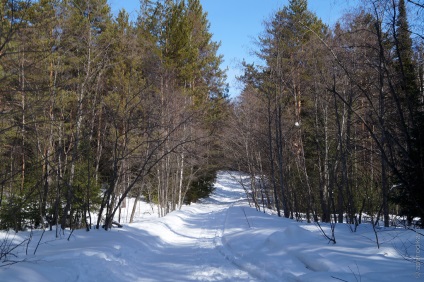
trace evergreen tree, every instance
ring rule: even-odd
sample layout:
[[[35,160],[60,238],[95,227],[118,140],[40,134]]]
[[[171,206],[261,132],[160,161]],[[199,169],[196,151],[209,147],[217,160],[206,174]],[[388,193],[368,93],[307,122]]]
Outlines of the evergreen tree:
[[[44,110],[47,102],[48,84],[48,76],[46,76],[46,58],[50,53],[52,42],[50,32],[45,33],[51,28],[52,14],[52,5],[46,4],[44,0],[39,3],[31,3],[31,1],[2,1],[2,12],[6,13],[2,19],[2,29],[8,26],[8,28],[0,31],[3,38],[0,63],[1,69],[3,92],[0,99],[3,109],[7,114],[2,117],[2,148],[3,166],[10,168],[4,170],[0,206],[3,228],[13,228],[17,231],[22,229],[28,222],[39,227],[45,213],[45,201],[41,187],[42,164],[43,152],[39,142],[43,137],[38,138],[39,129],[44,126]],[[5,187],[9,187],[6,193]]]
[[[270,149],[268,155],[271,170],[276,171],[270,175],[272,184],[279,187],[277,194],[283,204],[284,216],[289,217],[289,212],[293,217],[293,212],[300,203],[307,203],[307,209],[308,219],[312,208],[312,190],[305,155],[305,141],[303,137],[308,129],[308,120],[307,107],[311,106],[309,93],[311,89],[308,83],[311,75],[308,70],[308,58],[307,53],[317,35],[323,35],[325,27],[317,17],[307,10],[307,1],[295,0],[297,1],[289,1],[289,5],[277,12],[267,27],[265,35],[260,37],[261,51],[257,55],[266,62],[266,90],[263,94],[269,105],[268,117],[269,139],[268,145]],[[301,127],[294,126],[295,124],[302,125]],[[301,189],[295,188],[301,185]]]
[[[87,193],[93,186],[86,184],[87,179],[93,179],[95,170],[90,168],[95,164],[92,158],[91,145],[92,122],[97,114],[98,102],[104,89],[102,84],[103,74],[107,65],[109,45],[112,40],[108,32],[112,21],[109,7],[106,0],[79,0],[77,1],[63,1],[58,9],[61,21],[60,32],[60,40],[58,51],[62,63],[57,77],[60,94],[67,103],[62,105],[65,120],[60,137],[63,144],[66,166],[61,168],[61,176],[63,188],[63,195],[65,202],[61,216],[61,225],[62,229],[69,225],[68,216],[72,222],[74,216],[84,220],[86,218],[90,195],[97,196],[95,192]]]
[[[400,204],[403,213],[408,216],[408,222],[411,223],[412,217],[417,216],[424,218],[424,155],[423,150],[424,138],[422,133],[423,123],[422,101],[420,98],[420,91],[418,85],[418,74],[414,60],[413,62],[414,55],[410,29],[407,17],[405,1],[399,0],[398,7],[398,12],[396,20],[396,27],[393,31],[395,48],[396,52],[395,69],[398,78],[396,82],[396,93],[399,117],[399,130],[402,134],[400,140],[401,147],[398,150],[401,165],[399,169],[398,180],[400,184],[396,190],[395,202]]]

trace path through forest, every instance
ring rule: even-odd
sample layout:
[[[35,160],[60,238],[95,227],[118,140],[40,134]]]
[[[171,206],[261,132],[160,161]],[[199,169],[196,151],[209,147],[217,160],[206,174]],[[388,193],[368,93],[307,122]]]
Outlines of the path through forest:
[[[109,231],[99,230],[67,232],[59,238],[55,238],[55,232],[47,231],[42,237],[42,231],[33,231],[31,241],[20,246],[11,259],[19,262],[10,266],[0,268],[0,281],[16,282],[77,281],[219,281],[418,281],[421,275],[420,263],[423,240],[413,232],[400,228],[378,229],[380,248],[376,246],[374,232],[369,224],[361,224],[356,232],[352,232],[346,224],[337,224],[336,231],[337,244],[331,244],[324,237],[316,224],[295,221],[263,213],[249,206],[243,190],[237,180],[249,180],[239,173],[220,172],[211,197],[173,212],[162,218],[152,215],[148,218],[138,217],[134,224],[124,224],[123,228],[115,228]],[[21,242],[29,236],[29,231],[16,234],[0,233],[0,240]],[[323,224],[323,230],[329,233],[329,226]]]

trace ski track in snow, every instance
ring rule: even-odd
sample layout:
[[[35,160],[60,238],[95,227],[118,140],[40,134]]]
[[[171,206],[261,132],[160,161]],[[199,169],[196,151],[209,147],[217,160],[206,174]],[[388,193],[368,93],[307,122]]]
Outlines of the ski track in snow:
[[[222,243],[221,239],[229,207],[238,201],[243,201],[243,189],[231,189],[225,186],[231,183],[231,179],[224,177],[222,184],[217,183],[215,192],[212,197],[169,214],[162,218],[153,218],[139,221],[133,224],[125,224],[123,229],[112,229],[109,233],[102,230],[93,230],[89,232],[75,231],[69,242],[66,240],[70,233],[64,235],[59,239],[54,239],[55,231],[45,233],[43,239],[44,243],[40,246],[36,256],[31,256],[27,262],[22,262],[6,268],[0,269],[0,281],[256,281],[247,271],[234,262],[232,256]],[[124,239],[127,244],[114,240]],[[19,241],[20,236],[14,238]],[[39,239],[34,237],[33,242]],[[10,277],[5,280],[1,277]]]

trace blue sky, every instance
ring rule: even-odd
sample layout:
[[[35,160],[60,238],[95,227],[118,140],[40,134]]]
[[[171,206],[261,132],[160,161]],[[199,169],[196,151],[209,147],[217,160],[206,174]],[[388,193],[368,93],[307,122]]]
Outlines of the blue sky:
[[[240,90],[235,78],[236,75],[240,75],[240,63],[244,59],[248,62],[252,62],[256,59],[251,55],[252,51],[255,47],[255,39],[264,29],[262,23],[280,8],[288,4],[288,0],[200,0],[204,11],[208,13],[208,18],[211,25],[209,30],[213,35],[213,40],[222,43],[218,53],[224,56],[223,68],[228,68],[227,74],[230,87],[230,95],[233,97],[237,95]],[[331,25],[340,17],[342,13],[349,5],[353,5],[354,0],[308,0],[308,9],[313,12],[326,23]],[[109,0],[114,14],[123,8],[135,19],[139,8],[139,0]]]

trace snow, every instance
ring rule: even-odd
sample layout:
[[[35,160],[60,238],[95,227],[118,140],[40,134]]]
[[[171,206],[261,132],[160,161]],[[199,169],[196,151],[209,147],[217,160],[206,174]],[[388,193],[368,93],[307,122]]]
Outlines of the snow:
[[[55,231],[46,231],[41,240],[42,230],[34,231],[30,244],[23,244],[15,250],[16,257],[10,257],[19,263],[0,267],[0,281],[175,281],[420,281],[420,262],[422,238],[414,232],[398,228],[378,229],[380,248],[376,245],[374,232],[369,224],[363,224],[353,233],[347,225],[337,224],[335,234],[337,244],[329,243],[315,224],[290,220],[257,211],[249,206],[242,188],[236,180],[245,177],[240,173],[220,172],[218,177],[213,195],[209,198],[171,213],[159,219],[149,204],[141,204],[136,214],[136,222],[110,231],[98,230],[77,230],[72,233],[68,230],[59,238],[55,238]],[[28,237],[30,233],[7,234],[3,232],[0,236],[0,243],[5,237],[18,243]],[[120,219],[127,220],[128,211],[123,208]],[[324,231],[329,232],[329,225],[322,225]],[[128,201],[127,206],[130,210],[132,202]],[[40,240],[37,252],[33,254]]]

